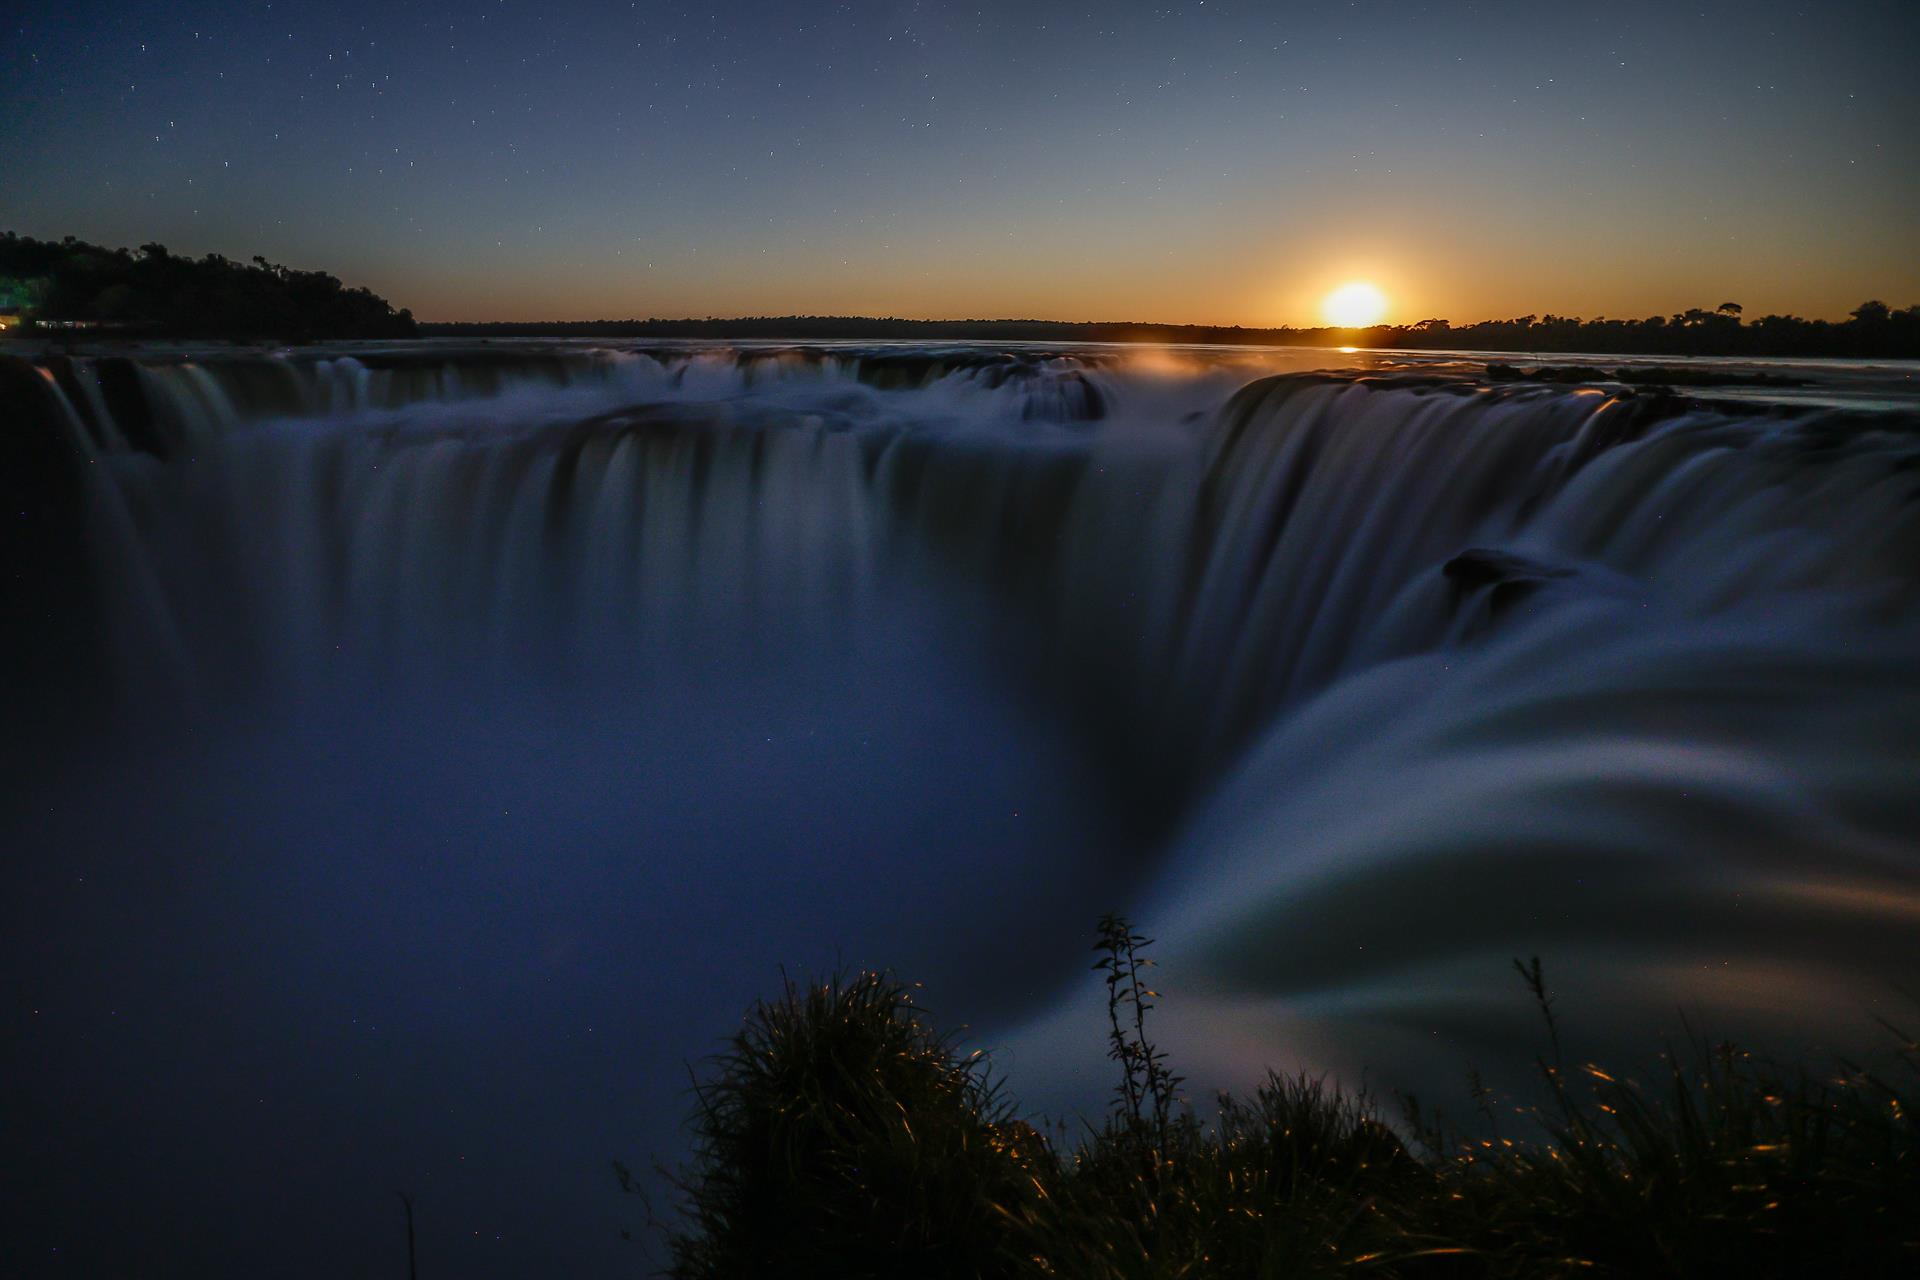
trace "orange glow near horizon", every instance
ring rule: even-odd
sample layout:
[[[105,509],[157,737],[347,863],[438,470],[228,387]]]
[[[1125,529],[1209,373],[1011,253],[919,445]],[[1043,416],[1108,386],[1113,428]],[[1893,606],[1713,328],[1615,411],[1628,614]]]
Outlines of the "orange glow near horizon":
[[[1241,325],[1252,328],[1362,327],[1443,318],[1457,326],[1530,314],[1637,319],[1738,300],[1751,320],[1774,311],[1838,321],[1870,296],[1902,306],[1920,295],[1920,266],[1894,271],[1863,261],[1852,272],[1823,268],[1817,257],[1794,257],[1756,281],[1751,263],[1733,263],[1705,248],[1679,263],[1655,254],[1633,263],[1598,254],[1573,255],[1515,234],[1490,247],[1475,233],[1452,237],[1384,222],[1334,234],[1264,223],[1170,244],[1159,254],[1143,255],[1121,234],[1036,235],[1013,245],[966,227],[933,226],[940,252],[928,255],[910,241],[874,243],[853,236],[799,253],[778,234],[764,239],[723,237],[635,256],[603,256],[584,245],[477,246],[473,262],[440,262],[429,254],[334,269],[343,279],[367,285],[423,320],[569,320],[834,315],[930,320],[998,319],[1127,324]],[[1386,308],[1376,321],[1335,320],[1324,312],[1330,294],[1361,281],[1382,291]],[[198,254],[221,246],[184,241],[178,248]],[[322,262],[316,253],[284,255],[287,261]]]
[[[1751,321],[1774,311],[1839,321],[1866,298],[1879,297],[1898,307],[1920,297],[1920,263],[1890,270],[1865,258],[1845,271],[1812,254],[1791,256],[1761,273],[1711,246],[1688,245],[1681,261],[1635,242],[1636,262],[1592,248],[1576,254],[1508,225],[1445,234],[1374,213],[1333,231],[1302,213],[1268,215],[1226,219],[1214,235],[1167,238],[1154,254],[1141,253],[1138,234],[1103,223],[1068,234],[1041,229],[1011,243],[987,221],[961,226],[932,213],[922,238],[876,239],[864,227],[796,245],[797,232],[703,233],[680,245],[612,256],[577,243],[473,245],[471,260],[440,262],[438,249],[353,267],[343,257],[333,273],[368,286],[423,320],[569,320],[829,315],[934,320],[999,319],[1075,322],[1303,328],[1326,326],[1327,296],[1346,284],[1370,282],[1388,299],[1381,322],[1412,324],[1431,316],[1458,326],[1531,314],[1639,319],[1737,300]],[[281,257],[296,264],[328,261],[317,251]],[[182,241],[175,249],[199,254],[223,246]]]

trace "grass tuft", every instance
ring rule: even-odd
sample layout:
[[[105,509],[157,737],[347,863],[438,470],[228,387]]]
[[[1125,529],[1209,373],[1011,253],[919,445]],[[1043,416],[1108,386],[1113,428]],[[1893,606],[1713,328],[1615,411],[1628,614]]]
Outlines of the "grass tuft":
[[[959,1053],[950,1038],[931,1029],[906,986],[882,974],[863,973],[800,986],[787,982],[779,998],[757,1004],[716,1062],[710,1080],[696,1087],[694,1163],[679,1179],[685,1222],[669,1233],[673,1275],[695,1277],[811,1274],[857,1276],[968,1276],[1006,1273],[1001,1206],[1018,1203],[1033,1190],[1032,1165],[1050,1158],[1037,1134],[1014,1118],[980,1056]]]

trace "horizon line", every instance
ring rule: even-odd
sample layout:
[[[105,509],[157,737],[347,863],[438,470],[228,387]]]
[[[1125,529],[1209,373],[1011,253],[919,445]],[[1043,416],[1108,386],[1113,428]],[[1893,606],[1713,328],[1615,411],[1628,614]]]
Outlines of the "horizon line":
[[[1383,321],[1361,327],[1327,324],[1145,321],[1139,320],[1078,320],[1009,316],[948,316],[928,318],[856,313],[799,312],[690,316],[573,317],[562,319],[451,319],[415,317],[416,323],[426,326],[463,325],[532,326],[577,325],[689,325],[798,321],[821,322],[868,322],[917,325],[978,324],[1157,329],[1207,329],[1252,332],[1321,333],[1359,333],[1380,330],[1405,330],[1436,321],[1453,329],[1524,321],[1588,324],[1613,323],[1635,325],[1695,314],[1728,319],[1744,326],[1750,323],[1744,313],[1729,316],[1718,308],[1699,307],[1642,316],[1578,315],[1542,312],[1490,317],[1457,323],[1441,315],[1413,321]],[[1775,317],[1809,323],[1843,324],[1852,319],[1851,314],[1841,319],[1769,311],[1754,320]],[[1920,307],[1919,302],[1906,309],[1872,298],[1863,300],[1861,307],[1877,302],[1895,312]]]

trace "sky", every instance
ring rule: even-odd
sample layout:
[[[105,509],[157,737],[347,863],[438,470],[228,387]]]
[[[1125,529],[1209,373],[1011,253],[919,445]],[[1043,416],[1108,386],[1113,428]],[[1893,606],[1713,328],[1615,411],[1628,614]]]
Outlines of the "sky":
[[[1866,298],[1920,302],[1920,7],[1909,0],[1823,3],[1412,3],[1408,1],[940,4],[917,0],[696,4],[567,0],[275,0],[11,0],[0,33],[0,229],[270,259],[364,283],[427,320],[828,313],[1268,324],[1317,324],[1323,295],[1349,279],[1379,284],[1394,322],[1554,313],[1637,317],[1738,300],[1752,316],[1776,310],[1837,319]]]

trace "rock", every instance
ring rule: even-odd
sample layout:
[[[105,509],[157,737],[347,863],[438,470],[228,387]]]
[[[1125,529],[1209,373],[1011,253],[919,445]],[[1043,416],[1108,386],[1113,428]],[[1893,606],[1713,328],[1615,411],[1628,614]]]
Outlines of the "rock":
[[[1473,548],[1463,551],[1445,563],[1441,572],[1455,587],[1457,600],[1482,590],[1488,591],[1491,612],[1496,619],[1527,599],[1549,582],[1572,578],[1571,570],[1498,549]]]
[[[1606,381],[1609,377],[1604,369],[1581,366],[1541,366],[1528,370],[1505,364],[1488,364],[1486,377],[1492,382],[1536,382],[1558,384],[1585,384]]]
[[[1793,388],[1815,385],[1812,379],[1754,371],[1746,372],[1728,370],[1657,366],[1620,368],[1615,375],[1618,381],[1638,386],[1659,387],[1698,387],[1743,386]]]

